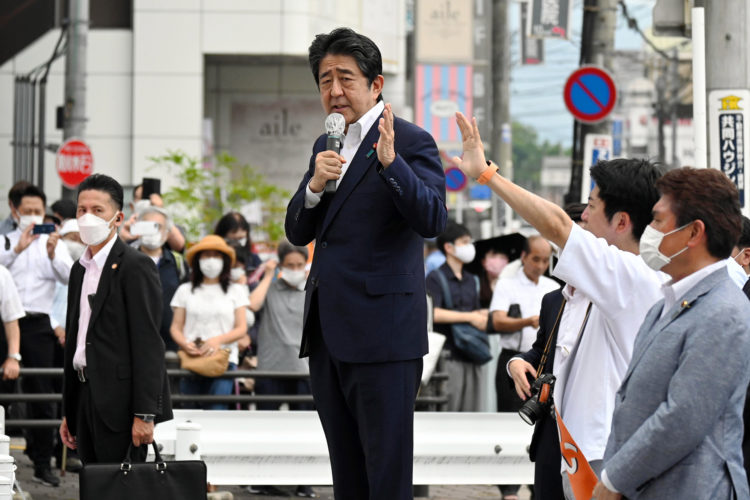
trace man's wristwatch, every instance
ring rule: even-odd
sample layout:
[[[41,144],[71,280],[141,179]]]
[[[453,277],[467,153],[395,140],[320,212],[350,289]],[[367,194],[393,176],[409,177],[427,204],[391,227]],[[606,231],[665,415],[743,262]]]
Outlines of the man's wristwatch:
[[[11,354],[9,353],[7,357],[13,359],[14,359],[20,363],[22,360],[22,355],[21,357],[20,353],[15,353]]]
[[[135,416],[139,418],[145,422],[145,423],[149,423],[154,422],[155,416],[156,415],[150,414],[142,414],[136,413]]]

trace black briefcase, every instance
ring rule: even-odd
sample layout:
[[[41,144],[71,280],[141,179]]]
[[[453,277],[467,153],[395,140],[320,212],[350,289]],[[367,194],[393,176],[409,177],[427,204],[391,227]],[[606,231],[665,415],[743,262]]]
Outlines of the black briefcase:
[[[152,499],[167,500],[207,500],[207,470],[204,462],[199,460],[164,462],[154,442],[155,462],[139,463],[132,463],[130,457],[132,445],[128,448],[127,454],[122,463],[96,464],[88,464],[80,471],[80,500],[135,500]]]

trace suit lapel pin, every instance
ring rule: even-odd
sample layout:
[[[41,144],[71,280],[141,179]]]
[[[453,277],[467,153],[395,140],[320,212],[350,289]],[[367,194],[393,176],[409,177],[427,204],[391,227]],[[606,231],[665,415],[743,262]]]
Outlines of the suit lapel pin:
[[[370,158],[374,152],[375,152],[377,147],[377,143],[374,143],[372,149],[367,153],[366,158]]]
[[[116,270],[118,266],[118,264],[117,263],[113,263],[111,267],[114,270]]]
[[[692,306],[690,304],[687,300],[683,300],[681,304],[681,308],[684,309],[688,309]]]

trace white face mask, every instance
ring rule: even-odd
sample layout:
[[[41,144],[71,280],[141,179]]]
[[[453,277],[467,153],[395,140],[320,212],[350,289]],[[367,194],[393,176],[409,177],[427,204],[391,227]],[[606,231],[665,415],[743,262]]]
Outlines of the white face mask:
[[[87,246],[83,244],[76,241],[70,240],[62,240],[66,246],[71,257],[74,261],[80,259]]]
[[[286,268],[281,268],[281,277],[289,286],[294,287],[299,287],[305,280],[306,276],[306,272],[304,269],[298,270],[294,270]]]
[[[656,229],[649,225],[647,225],[640,240],[639,248],[640,256],[650,268],[658,271],[671,262],[673,258],[684,252],[688,247],[686,246],[681,250],[671,256],[667,256],[661,253],[659,249],[664,237],[679,231],[691,224],[689,223],[664,234]]]
[[[458,246],[454,246],[455,250],[455,257],[459,259],[462,263],[467,264],[473,261],[475,257],[476,253],[475,246],[471,243]]]
[[[161,232],[154,233],[156,234],[142,235],[140,238],[140,244],[146,248],[150,250],[154,250],[159,248],[163,246],[166,240],[165,239]]]
[[[42,224],[44,220],[44,217],[39,215],[21,215],[19,219],[18,226],[21,231],[23,231],[29,226],[33,224]]]
[[[90,246],[99,244],[105,241],[109,236],[112,230],[109,226],[117,217],[117,213],[108,221],[101,218],[90,213],[87,213],[77,219],[81,239],[85,244]]]
[[[218,257],[209,257],[205,258],[201,258],[199,262],[200,269],[204,276],[211,279],[219,277],[223,269],[223,259]]]
[[[151,206],[150,200],[147,199],[143,200],[143,199],[138,201],[133,204],[133,213],[136,214],[140,214],[142,211]]]
[[[245,276],[245,271],[243,268],[239,267],[235,267],[230,270],[230,277],[232,281],[237,281]]]

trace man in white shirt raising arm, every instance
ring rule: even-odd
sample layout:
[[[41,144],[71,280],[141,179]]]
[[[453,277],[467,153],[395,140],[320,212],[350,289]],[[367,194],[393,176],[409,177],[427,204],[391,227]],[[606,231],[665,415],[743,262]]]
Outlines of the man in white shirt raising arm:
[[[463,159],[453,159],[467,175],[487,185],[545,238],[561,248],[560,259],[553,273],[593,304],[584,325],[560,325],[560,330],[573,331],[576,335],[564,360],[554,360],[565,364],[555,388],[554,401],[568,429],[595,472],[599,472],[610,428],[616,393],[631,358],[635,336],[648,310],[660,297],[660,286],[665,279],[647,266],[638,256],[640,235],[651,220],[651,210],[659,196],[654,184],[661,174],[657,167],[644,160],[625,159],[600,162],[590,170],[595,184],[582,217],[586,230],[576,225],[560,207],[514,184],[496,173],[497,166],[486,161],[475,119],[471,122],[461,113],[456,114],[463,141]],[[508,364],[514,379],[528,398],[530,389],[525,373],[537,374],[532,366],[521,359]],[[565,473],[563,482],[567,498],[574,499]]]

